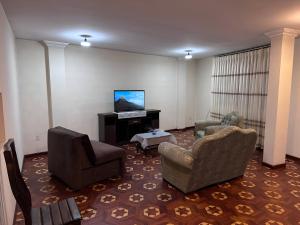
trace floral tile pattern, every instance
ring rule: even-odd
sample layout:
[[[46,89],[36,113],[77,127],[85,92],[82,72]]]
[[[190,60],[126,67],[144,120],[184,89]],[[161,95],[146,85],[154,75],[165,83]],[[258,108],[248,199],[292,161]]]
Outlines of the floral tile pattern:
[[[164,225],[208,225],[212,224],[237,225],[257,224],[262,225],[293,225],[300,224],[300,164],[288,158],[286,168],[271,170],[261,164],[262,152],[256,152],[249,163],[244,177],[209,187],[190,194],[185,195],[162,179],[159,154],[154,150],[145,155],[136,151],[135,145],[129,144],[123,146],[126,150],[126,172],[124,177],[116,177],[93,184],[79,191],[73,191],[62,183],[48,175],[47,164],[47,155],[25,158],[23,176],[31,192],[34,207],[51,204],[68,197],[74,197],[82,215],[84,225],[115,225],[119,224],[128,225]],[[193,130],[173,131],[181,147],[190,148],[194,141]],[[15,224],[20,225],[25,224],[21,211],[17,208]]]

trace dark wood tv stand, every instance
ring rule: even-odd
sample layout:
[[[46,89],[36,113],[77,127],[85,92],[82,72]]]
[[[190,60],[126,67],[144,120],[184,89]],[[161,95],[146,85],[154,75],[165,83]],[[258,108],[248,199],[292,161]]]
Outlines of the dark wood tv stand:
[[[160,110],[146,110],[146,117],[139,117],[122,119],[118,119],[118,115],[112,112],[108,113],[98,113],[99,133],[99,141],[107,143],[114,145],[119,145],[123,144],[128,143],[133,136],[138,133],[142,133],[147,131],[151,129],[159,129],[159,116]]]

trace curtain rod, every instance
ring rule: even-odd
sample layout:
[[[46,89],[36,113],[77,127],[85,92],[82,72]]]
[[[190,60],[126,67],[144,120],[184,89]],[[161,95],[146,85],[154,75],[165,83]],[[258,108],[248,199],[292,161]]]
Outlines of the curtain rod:
[[[271,44],[267,44],[265,45],[259,46],[246,49],[236,51],[222,54],[214,56],[216,57],[220,57],[232,55],[236,54],[243,53],[256,50],[268,48],[272,45]]]

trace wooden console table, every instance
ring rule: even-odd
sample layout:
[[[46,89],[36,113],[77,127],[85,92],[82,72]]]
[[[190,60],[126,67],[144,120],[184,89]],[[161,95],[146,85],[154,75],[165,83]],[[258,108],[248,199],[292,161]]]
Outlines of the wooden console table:
[[[128,143],[133,136],[138,133],[142,133],[146,132],[151,129],[159,129],[159,116],[160,110],[146,110],[146,116],[144,117],[127,118],[123,119],[118,119],[118,114],[112,112],[110,113],[98,113],[99,131],[99,141],[107,143],[114,145],[118,145]]]

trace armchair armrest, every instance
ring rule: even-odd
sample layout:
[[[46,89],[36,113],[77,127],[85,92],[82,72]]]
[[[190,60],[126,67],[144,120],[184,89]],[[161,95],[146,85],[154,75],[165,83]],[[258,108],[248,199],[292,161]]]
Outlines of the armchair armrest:
[[[219,121],[198,121],[200,122],[196,122],[195,125],[195,132],[196,132],[200,130],[204,130],[206,127],[211,126],[221,125],[221,122]]]
[[[164,157],[171,161],[184,167],[190,169],[192,169],[193,161],[192,152],[177,145],[172,144],[167,142],[164,142],[160,144],[158,148],[158,152]]]

